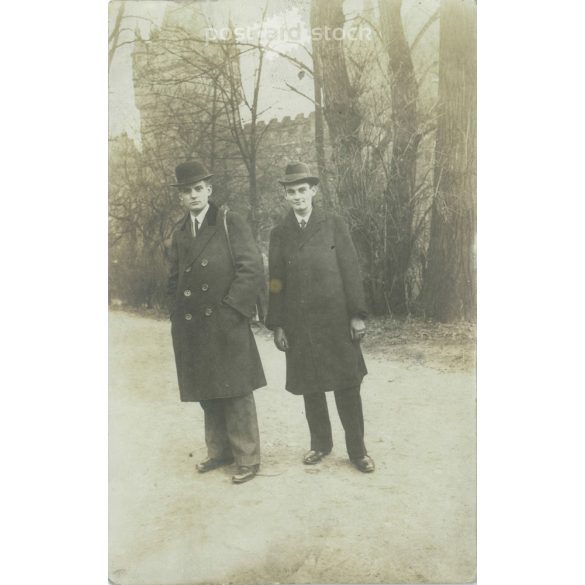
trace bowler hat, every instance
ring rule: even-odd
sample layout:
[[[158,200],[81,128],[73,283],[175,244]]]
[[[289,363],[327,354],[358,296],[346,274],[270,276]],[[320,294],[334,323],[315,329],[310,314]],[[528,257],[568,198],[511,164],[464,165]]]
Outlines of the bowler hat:
[[[190,185],[209,178],[213,176],[200,161],[187,161],[187,162],[181,163],[176,167],[175,171],[177,183],[170,184],[173,186],[178,187],[183,186]]]
[[[315,184],[319,184],[319,178],[316,176],[311,174],[307,164],[300,162],[293,163],[290,163],[286,166],[284,178],[280,179],[279,184],[284,185],[306,181]]]

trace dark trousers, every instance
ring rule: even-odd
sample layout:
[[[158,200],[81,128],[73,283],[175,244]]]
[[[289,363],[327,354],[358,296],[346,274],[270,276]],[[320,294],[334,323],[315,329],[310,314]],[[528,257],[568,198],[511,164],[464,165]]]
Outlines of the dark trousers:
[[[362,405],[360,391],[360,386],[334,392],[336,405],[345,433],[346,446],[350,459],[361,458],[367,454],[364,442],[364,425]],[[312,450],[318,450],[327,453],[331,450],[333,445],[332,432],[325,393],[312,393],[303,395],[305,404],[305,411],[310,433]]]
[[[252,393],[237,397],[222,399],[204,400],[200,402],[204,411],[205,437],[209,458],[228,458],[233,456],[237,465],[255,466],[260,463],[260,442],[255,401]]]

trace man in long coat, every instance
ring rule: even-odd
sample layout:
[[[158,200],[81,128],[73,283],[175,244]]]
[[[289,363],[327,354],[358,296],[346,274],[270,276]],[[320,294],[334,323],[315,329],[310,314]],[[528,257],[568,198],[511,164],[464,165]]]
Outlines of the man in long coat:
[[[242,218],[234,213],[220,210],[208,200],[212,190],[209,180],[212,176],[200,162],[192,161],[180,164],[176,168],[177,186],[181,202],[188,212],[173,234],[170,253],[170,272],[168,286],[172,336],[181,402],[199,402],[204,410],[205,436],[209,458],[197,465],[198,472],[205,472],[235,462],[238,468],[231,480],[235,483],[242,483],[254,477],[260,465],[260,445],[256,410],[253,391],[267,385],[249,319],[254,314],[258,293],[264,285],[263,263],[250,229]]]
[[[316,464],[332,450],[333,442],[325,392],[333,392],[345,434],[346,446],[351,462],[362,472],[374,472],[374,463],[367,453],[364,441],[364,425],[360,388],[363,376],[367,373],[359,343],[365,332],[365,303],[357,256],[347,227],[340,217],[313,207],[312,201],[317,191],[318,177],[312,175],[304,163],[293,163],[286,167],[285,176],[280,182],[284,187],[286,200],[292,208],[283,221],[271,231],[269,251],[270,285],[269,306],[266,325],[273,330],[276,348],[286,353],[286,389],[293,394],[303,395],[311,442],[310,451],[303,458],[304,464]]]

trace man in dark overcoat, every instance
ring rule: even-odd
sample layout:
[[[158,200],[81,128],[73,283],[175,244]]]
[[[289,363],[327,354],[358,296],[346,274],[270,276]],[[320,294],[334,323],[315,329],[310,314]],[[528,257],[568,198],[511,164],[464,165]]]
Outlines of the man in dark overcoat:
[[[368,456],[364,440],[364,424],[360,388],[363,377],[367,372],[359,343],[365,332],[366,308],[357,255],[347,227],[341,218],[312,205],[319,180],[304,163],[293,163],[286,166],[285,176],[280,182],[284,189],[284,196],[291,208],[283,222],[271,231],[269,250],[270,292],[266,326],[273,330],[275,346],[286,353],[286,389],[293,394],[303,395],[311,442],[309,451],[303,458],[304,464],[315,464],[331,451],[333,445],[331,428],[325,392],[333,392],[338,411],[345,433],[346,446],[351,462],[362,472],[374,472],[374,461]]]
[[[170,252],[170,271],[168,287],[172,337],[181,401],[200,403],[204,412],[205,438],[209,457],[197,465],[198,472],[206,472],[235,462],[238,468],[231,481],[241,483],[254,478],[260,463],[260,447],[257,417],[253,391],[267,384],[249,320],[254,313],[259,292],[264,285],[264,271],[261,257],[250,229],[240,215],[220,209],[208,200],[212,190],[210,179],[212,175],[196,160],[176,166],[176,177],[180,200],[188,212],[173,234]]]

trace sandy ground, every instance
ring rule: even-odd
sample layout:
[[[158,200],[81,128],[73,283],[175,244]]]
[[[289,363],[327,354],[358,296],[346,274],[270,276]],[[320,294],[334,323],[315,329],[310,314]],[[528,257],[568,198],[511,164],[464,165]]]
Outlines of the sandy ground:
[[[329,402],[336,446],[320,466],[303,466],[301,459],[308,446],[308,432],[300,398],[284,392],[284,358],[264,335],[256,335],[269,386],[256,392],[263,456],[260,475],[248,484],[234,485],[229,481],[234,469],[229,467],[205,474],[195,472],[195,463],[206,456],[201,406],[179,402],[168,323],[117,311],[110,313],[109,474],[110,538],[109,578],[116,584],[146,585],[300,583],[461,583],[475,580],[475,375],[469,368],[440,367],[435,346],[432,361],[424,361],[424,349],[413,352],[417,359],[406,359],[402,351],[364,352],[369,372],[362,387],[367,447],[377,466],[375,474],[362,474],[350,465],[345,450],[342,430],[331,396]]]

